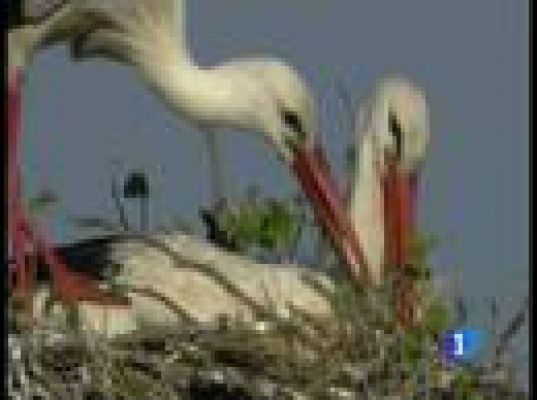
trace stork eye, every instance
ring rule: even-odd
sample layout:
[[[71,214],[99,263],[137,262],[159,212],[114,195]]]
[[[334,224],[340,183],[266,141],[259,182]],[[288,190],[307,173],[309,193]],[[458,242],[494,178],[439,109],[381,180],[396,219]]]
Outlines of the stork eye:
[[[288,126],[292,131],[298,133],[303,134],[305,133],[303,127],[303,125],[299,117],[296,113],[289,110],[283,110],[282,113],[282,118],[286,126]]]
[[[397,158],[401,158],[403,149],[402,150],[403,131],[401,126],[394,112],[390,109],[389,116],[389,129],[394,138],[395,142],[395,152]]]

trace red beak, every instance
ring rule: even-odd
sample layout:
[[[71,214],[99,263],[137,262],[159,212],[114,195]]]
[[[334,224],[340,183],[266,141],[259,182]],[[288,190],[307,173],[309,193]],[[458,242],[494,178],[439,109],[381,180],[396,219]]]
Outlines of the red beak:
[[[387,248],[387,262],[389,266],[403,267],[409,264],[410,260],[410,255],[411,241],[414,234],[415,222],[416,217],[415,213],[415,209],[417,189],[417,173],[401,171],[396,162],[392,161],[388,163],[388,169],[383,180],[385,227],[385,237]]]
[[[292,168],[306,196],[311,203],[316,218],[331,240],[345,262],[351,267],[353,276],[357,278],[367,278],[367,267],[363,253],[356,234],[349,220],[338,188],[331,176],[330,169],[320,145],[305,144],[296,146],[293,150],[293,157]]]

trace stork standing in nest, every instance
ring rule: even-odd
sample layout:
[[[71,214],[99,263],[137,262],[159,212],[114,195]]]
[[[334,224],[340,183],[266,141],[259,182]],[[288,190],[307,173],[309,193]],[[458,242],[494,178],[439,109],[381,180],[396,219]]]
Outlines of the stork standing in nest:
[[[359,108],[353,133],[353,147],[358,154],[349,181],[350,194],[349,203],[349,215],[363,247],[366,261],[369,266],[373,282],[377,284],[383,282],[390,268],[397,268],[396,291],[398,291],[397,313],[399,322],[405,326],[411,325],[415,318],[411,300],[412,294],[411,278],[405,277],[405,271],[411,263],[410,252],[416,225],[416,204],[419,175],[428,150],[430,134],[428,105],[424,93],[410,81],[400,76],[392,76],[378,82],[371,96]]]
[[[210,130],[216,133],[225,130],[236,130],[260,134],[279,157],[292,171],[312,205],[315,214],[344,259],[354,277],[367,278],[367,268],[356,235],[347,218],[342,201],[319,146],[315,145],[313,137],[316,127],[314,100],[306,84],[293,68],[278,60],[263,58],[239,59],[211,67],[199,67],[192,58],[186,43],[184,27],[184,5],[182,0],[148,0],[132,2],[110,2],[73,0],[39,22],[10,31],[10,91],[9,95],[11,154],[17,154],[16,139],[19,133],[20,115],[21,75],[35,51],[55,42],[76,35],[72,48],[74,58],[102,57],[133,67],[140,77],[175,114],[203,130]],[[104,296],[89,277],[73,273],[54,253],[54,249],[39,236],[39,248],[53,269],[53,279],[62,299],[73,301],[88,299],[97,301]],[[23,216],[19,192],[13,188],[11,198],[16,199],[13,214],[12,234],[19,284],[25,291],[24,241],[15,225],[22,225],[36,237],[36,229],[28,229],[28,220]],[[18,159],[10,162],[15,187],[19,181]],[[74,24],[72,14],[79,18]],[[19,35],[23,40],[15,40]]]

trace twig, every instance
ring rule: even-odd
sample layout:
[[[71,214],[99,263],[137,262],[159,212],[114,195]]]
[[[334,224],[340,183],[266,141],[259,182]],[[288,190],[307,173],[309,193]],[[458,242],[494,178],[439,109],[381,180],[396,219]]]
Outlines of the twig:
[[[527,296],[520,309],[515,314],[509,322],[506,327],[499,336],[498,343],[495,349],[494,353],[496,358],[500,357],[506,350],[512,340],[521,329],[525,321],[529,304],[529,299]]]
[[[111,196],[114,201],[116,209],[118,213],[119,221],[120,226],[122,227],[123,231],[129,231],[130,228],[127,216],[121,199],[119,186],[117,180],[117,176],[114,174],[112,178],[111,187]]]

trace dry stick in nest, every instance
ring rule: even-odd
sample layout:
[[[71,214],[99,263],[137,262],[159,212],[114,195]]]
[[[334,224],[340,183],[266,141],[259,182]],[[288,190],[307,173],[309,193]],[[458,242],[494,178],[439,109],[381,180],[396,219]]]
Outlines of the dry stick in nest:
[[[210,351],[205,350],[205,353],[213,357],[204,363],[208,365],[214,364],[214,356],[222,346],[218,337],[214,337],[213,339],[208,341],[207,346],[210,350]],[[156,298],[156,300],[163,301],[167,307],[172,307],[174,311],[178,311],[183,316],[180,309],[176,308],[172,301],[157,293],[148,291],[144,289],[138,291],[135,289],[136,292],[143,295],[147,295]],[[247,382],[252,380],[247,376],[241,381]],[[327,357],[327,361],[329,360],[330,356],[329,352],[325,352],[325,357]],[[314,388],[310,388],[305,391],[310,393]],[[199,355],[200,350],[196,350],[197,356]],[[300,389],[298,387],[294,389],[295,392]],[[337,367],[332,370],[336,373]],[[321,389],[315,388],[315,392]],[[238,372],[233,375],[237,376]]]
[[[522,327],[525,321],[528,308],[529,304],[529,298],[526,298],[524,302],[519,311],[517,311],[513,317],[507,325],[505,329],[499,336],[498,343],[495,349],[494,353],[496,358],[500,357],[507,349],[509,344],[511,340],[519,331]]]
[[[39,392],[44,392],[49,395],[51,399],[57,399],[68,398],[68,392],[58,382],[57,374],[48,372],[42,368],[42,364],[36,359],[33,347],[29,338],[25,338],[24,342],[19,341],[20,351],[20,357],[13,360],[9,363],[12,374],[19,373],[25,382],[26,392],[25,398],[32,398],[35,394],[35,384],[40,386]]]
[[[220,343],[224,338],[220,335],[211,337],[206,335],[204,336],[202,331],[194,320],[190,319],[187,324],[192,328],[198,329],[198,334],[205,345],[203,350],[198,347],[193,349],[187,345],[182,345],[183,355],[182,353],[183,362],[192,362],[195,364],[201,360],[204,365],[210,368],[221,363],[216,356],[227,343]],[[255,379],[252,381],[253,376],[246,375],[239,369],[227,366],[226,369],[229,375],[234,376],[233,386],[237,386],[246,387],[252,394],[260,396],[262,395],[260,387],[262,384],[256,384]],[[164,296],[153,291],[149,291],[145,289],[139,289],[135,288],[135,292],[162,302],[167,307],[178,314],[181,318],[185,317],[184,311],[177,307],[173,302]],[[162,376],[160,371],[151,368],[147,371],[154,376]],[[166,383],[176,383],[177,377],[169,375]],[[264,385],[276,385],[276,383],[270,381],[270,379],[264,379]],[[138,360],[137,365],[144,365],[143,360]],[[129,339],[129,346],[132,346],[132,339]],[[244,347],[244,341],[239,342]],[[296,392],[296,388],[292,390]]]
[[[330,349],[324,343],[327,335],[331,333],[334,334],[334,331],[330,332],[326,329],[322,329],[325,333],[325,338],[316,337],[314,338],[309,337],[306,343],[302,340],[302,342],[310,347],[315,349],[316,353],[320,356],[324,355],[329,358],[332,353]],[[309,325],[319,331],[324,323],[322,321],[318,320],[312,315],[297,307],[294,307],[290,312],[296,312],[306,319]],[[340,373],[347,379],[351,381],[355,386],[359,386],[363,382],[360,380],[356,380],[352,374],[347,371],[337,371]],[[311,286],[317,287],[321,293],[321,295],[330,298],[330,293],[327,293],[325,289],[320,285],[310,278],[309,283],[310,281]],[[300,341],[304,337],[300,331],[294,333]],[[297,328],[297,324],[293,324],[293,328]],[[378,364],[380,364],[384,361],[380,360]],[[304,280],[309,280],[305,276]]]
[[[192,318],[182,309],[175,304],[172,300],[152,289],[146,288],[133,287],[131,292],[144,296],[149,297],[162,303],[169,309],[177,315],[178,315],[180,319],[186,322],[188,326],[196,327],[197,322]],[[210,351],[205,351],[206,356],[203,357],[205,364],[211,365],[217,362],[216,360]],[[212,350],[218,350],[218,346],[213,343],[211,347],[211,341],[207,343]],[[236,377],[241,375],[238,370],[233,370],[233,373]],[[195,352],[197,356],[203,355],[198,348]],[[249,379],[245,378],[240,380],[244,383],[249,382]],[[152,370],[153,375],[160,373],[156,370]],[[196,361],[193,358],[192,361]]]

